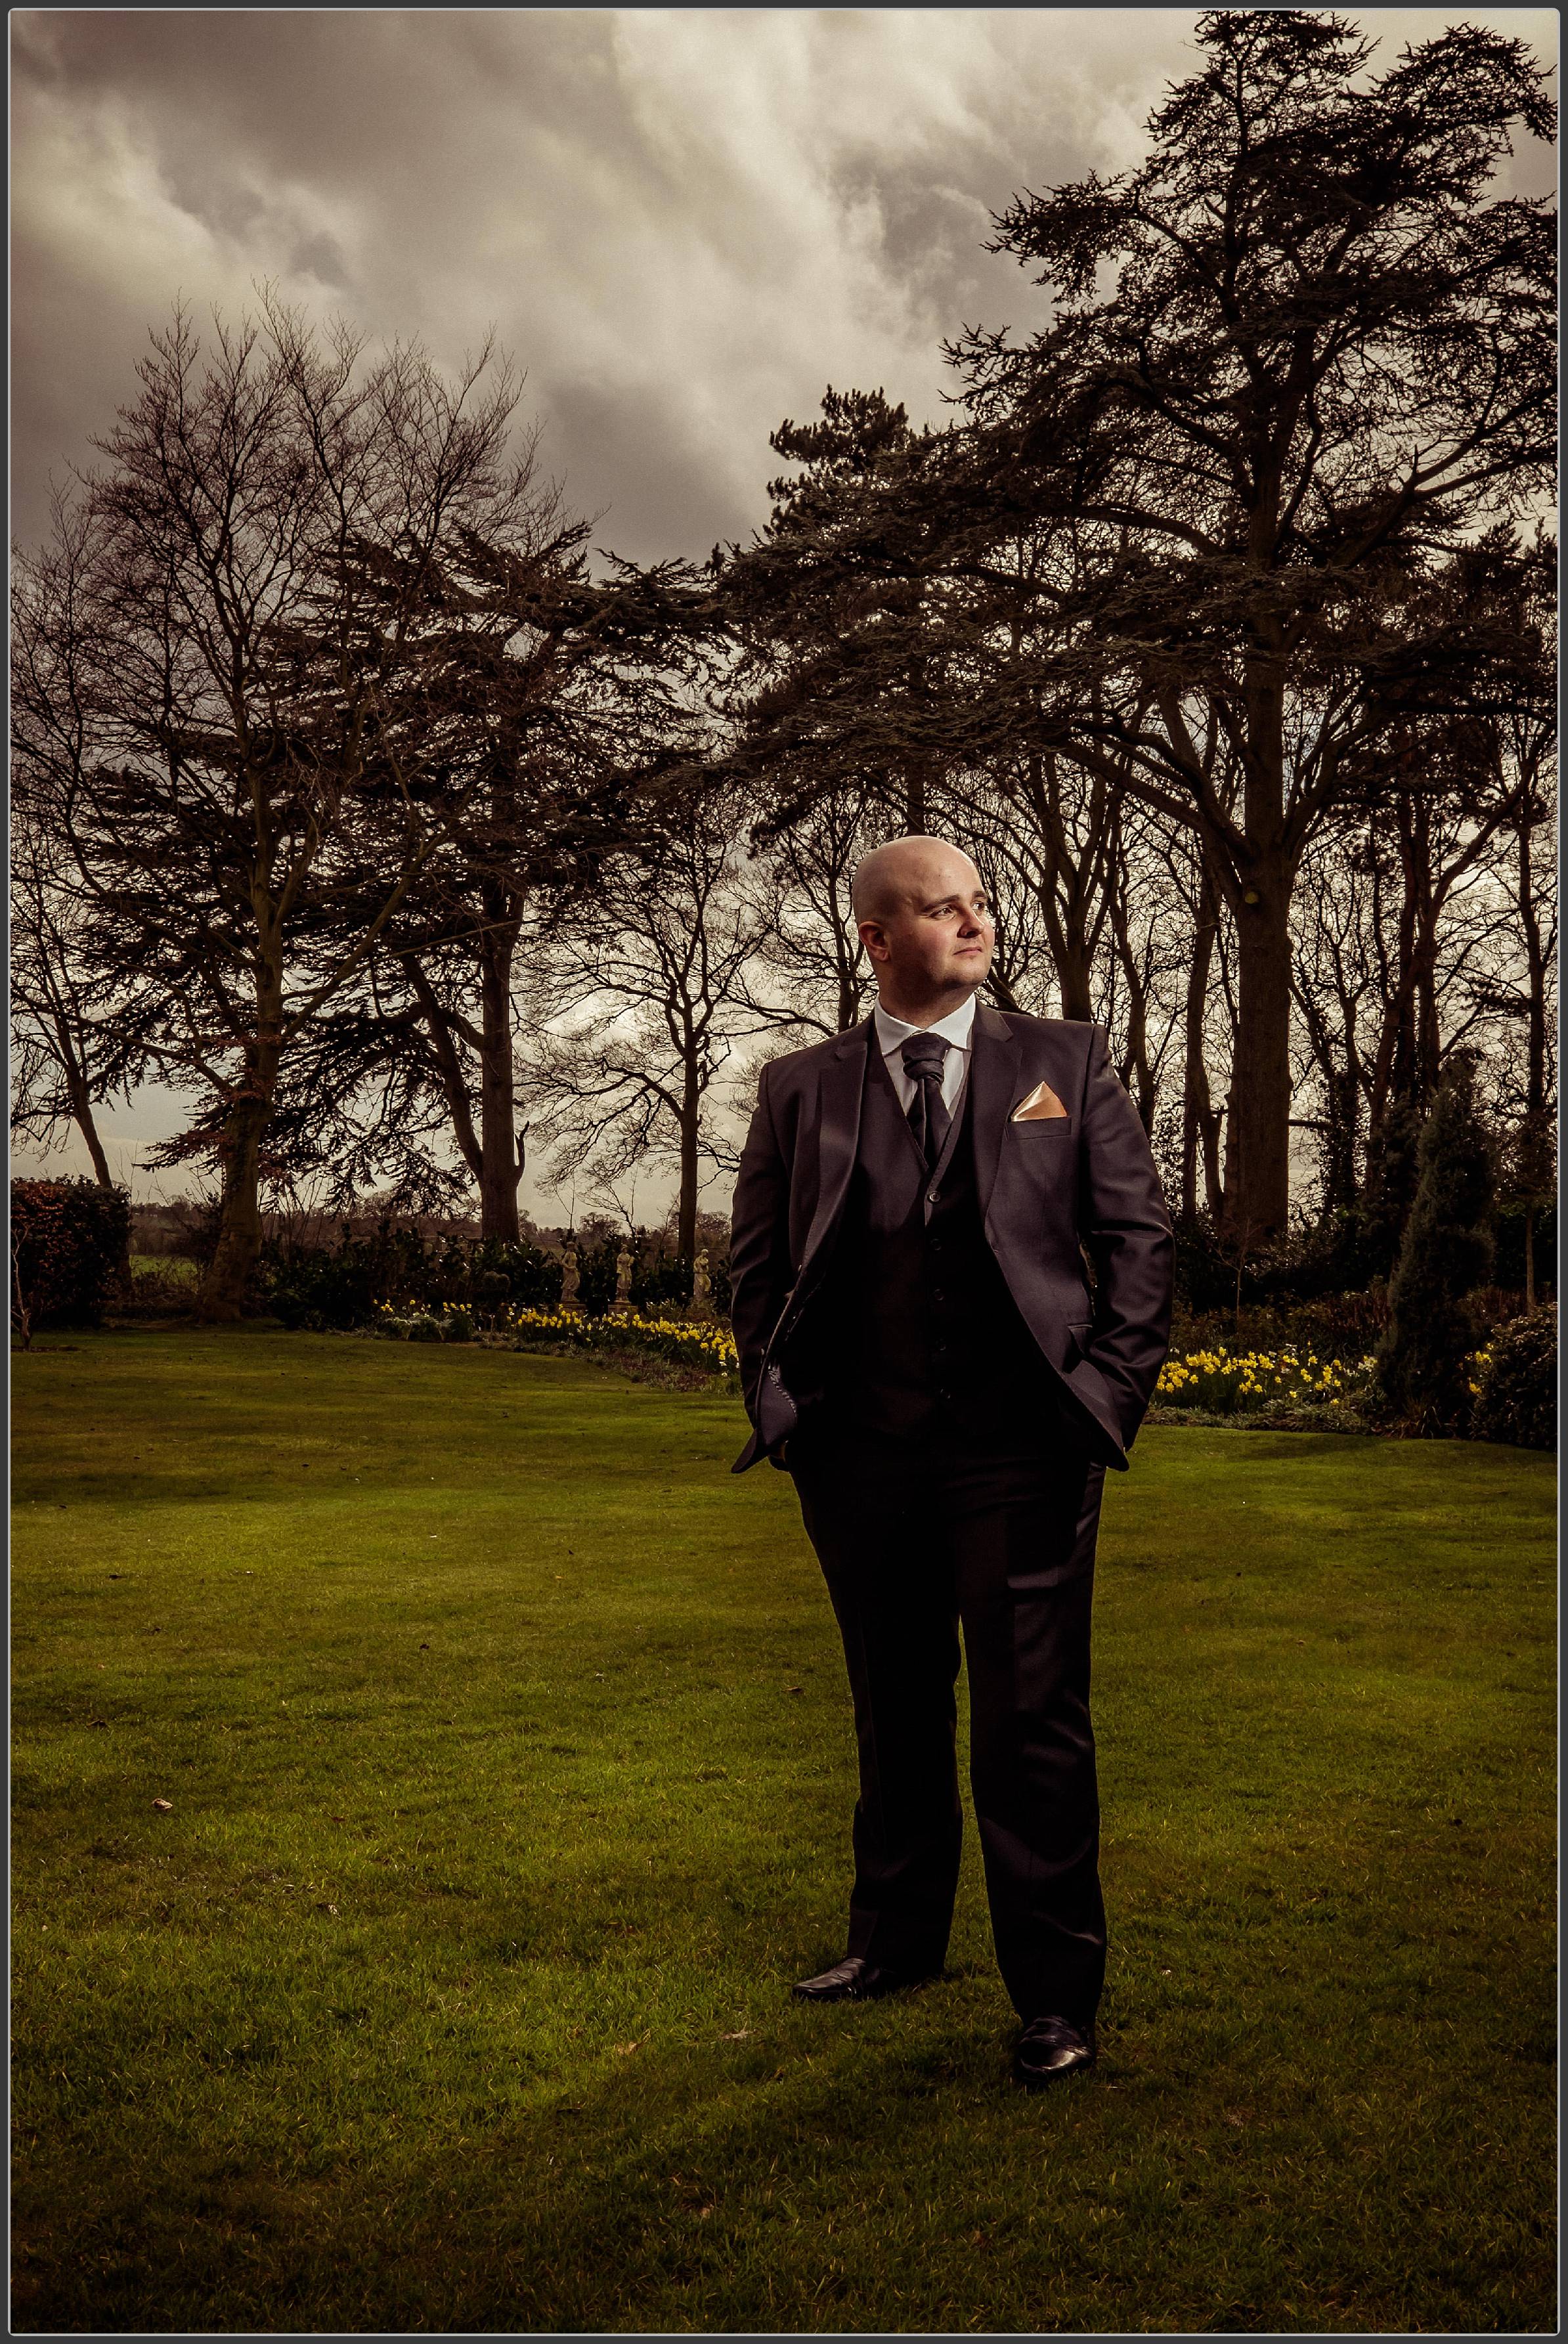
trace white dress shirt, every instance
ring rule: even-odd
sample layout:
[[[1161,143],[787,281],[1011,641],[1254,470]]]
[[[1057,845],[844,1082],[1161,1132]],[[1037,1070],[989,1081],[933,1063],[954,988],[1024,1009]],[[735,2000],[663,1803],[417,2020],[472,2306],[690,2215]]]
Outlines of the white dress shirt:
[[[888,1013],[878,1001],[873,1011],[876,1039],[901,1104],[907,1115],[916,1086],[905,1067],[901,1055],[902,1045],[915,1036],[928,1033],[949,1044],[942,1065],[942,1098],[950,1116],[956,1113],[969,1067],[976,997],[972,994],[958,1008],[928,1028],[912,1026]]]

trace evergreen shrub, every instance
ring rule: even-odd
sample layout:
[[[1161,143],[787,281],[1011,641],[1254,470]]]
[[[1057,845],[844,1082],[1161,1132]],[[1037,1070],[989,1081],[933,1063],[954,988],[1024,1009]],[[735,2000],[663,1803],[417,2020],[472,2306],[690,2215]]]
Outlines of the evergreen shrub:
[[[130,1201],[127,1192],[83,1178],[67,1180],[15,1180],[10,1190],[12,1264],[11,1323],[26,1339],[34,1330],[47,1326],[96,1326],[121,1288],[128,1258]]]
[[[1480,1359],[1470,1428],[1476,1439],[1541,1450],[1554,1450],[1557,1444],[1557,1307],[1549,1305],[1507,1323],[1496,1332]]]
[[[1343,1271],[1341,1227],[1338,1218],[1324,1222],[1301,1222],[1271,1243],[1247,1246],[1241,1261],[1240,1298],[1242,1309],[1273,1309],[1276,1313],[1342,1293],[1348,1282]],[[1235,1238],[1206,1211],[1189,1217],[1177,1217],[1173,1224],[1175,1297],[1178,1309],[1197,1320],[1236,1309],[1238,1288],[1238,1262]]]
[[[353,1235],[346,1226],[339,1246],[304,1247],[271,1239],[264,1248],[258,1288],[258,1304],[291,1329],[346,1330],[372,1323],[381,1304],[427,1310],[439,1326],[452,1310],[465,1311],[481,1328],[493,1326],[518,1309],[549,1309],[561,1299],[563,1268],[561,1253],[528,1242],[477,1241],[452,1234],[430,1238],[387,1222],[369,1234]],[[632,1304],[637,1310],[652,1316],[690,1304],[693,1266],[677,1258],[663,1238],[638,1229],[627,1239],[616,1235],[597,1235],[578,1243],[578,1308],[591,1317],[602,1317],[615,1305],[617,1256],[625,1243],[632,1254]],[[712,1306],[721,1319],[727,1311],[730,1293],[727,1263],[721,1257],[711,1263]]]
[[[1378,1387],[1383,1413],[1407,1431],[1417,1435],[1456,1434],[1466,1429],[1471,1413],[1470,1365],[1480,1330],[1476,1314],[1465,1298],[1486,1279],[1493,1259],[1488,1220],[1494,1190],[1491,1150],[1475,1108],[1472,1067],[1462,1056],[1455,1060],[1438,1091],[1418,1147],[1418,1184],[1389,1294],[1390,1321],[1376,1351]]]
[[[349,1238],[337,1248],[267,1247],[264,1254],[261,1286],[263,1304],[288,1327],[319,1331],[369,1325],[382,1301],[460,1308],[485,1319],[507,1306],[544,1308],[561,1296],[561,1258],[528,1242],[466,1241],[453,1236],[428,1242],[419,1232],[385,1226],[368,1237]]]

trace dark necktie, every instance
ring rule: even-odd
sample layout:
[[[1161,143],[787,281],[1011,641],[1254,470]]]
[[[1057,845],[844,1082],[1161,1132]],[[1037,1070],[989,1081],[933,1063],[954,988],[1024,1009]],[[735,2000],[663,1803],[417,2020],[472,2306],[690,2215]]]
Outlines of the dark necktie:
[[[943,1065],[950,1044],[939,1036],[926,1033],[907,1039],[901,1046],[901,1056],[905,1072],[915,1085],[915,1093],[906,1114],[928,1171],[934,1168],[940,1157],[950,1126],[950,1116],[942,1096]]]

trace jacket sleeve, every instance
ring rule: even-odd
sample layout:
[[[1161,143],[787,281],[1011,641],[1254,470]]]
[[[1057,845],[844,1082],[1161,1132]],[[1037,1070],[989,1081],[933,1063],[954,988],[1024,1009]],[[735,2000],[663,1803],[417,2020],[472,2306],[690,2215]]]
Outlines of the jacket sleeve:
[[[775,1127],[769,1088],[770,1066],[763,1067],[758,1099],[742,1156],[733,1196],[730,1262],[732,1327],[739,1356],[741,1382],[748,1416],[757,1423],[756,1398],[766,1346],[786,1301],[791,1281],[788,1235],[790,1169]]]
[[[1168,1345],[1175,1252],[1169,1216],[1146,1133],[1132,1100],[1111,1066],[1107,1031],[1092,1027],[1081,1127],[1079,1233],[1096,1271],[1095,1317],[1087,1355],[1109,1386],[1118,1405],[1125,1447],[1129,1447],[1148,1406]]]

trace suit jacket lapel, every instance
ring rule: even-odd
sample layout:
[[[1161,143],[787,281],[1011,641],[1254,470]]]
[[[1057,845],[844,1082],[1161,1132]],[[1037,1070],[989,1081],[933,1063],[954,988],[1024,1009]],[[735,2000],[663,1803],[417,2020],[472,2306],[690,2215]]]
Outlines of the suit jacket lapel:
[[[1009,1112],[1017,1095],[1020,1044],[1005,1019],[998,1014],[984,1006],[976,1006],[971,1066],[973,1138],[978,1205],[984,1217],[995,1183]]]
[[[856,1155],[872,1024],[868,1019],[846,1034],[824,1067],[820,1077],[819,1163],[818,1196],[801,1264],[803,1277],[830,1233],[844,1204]]]

